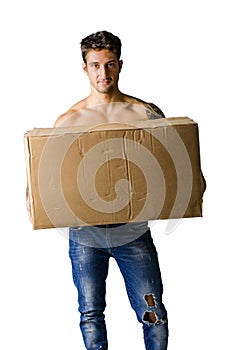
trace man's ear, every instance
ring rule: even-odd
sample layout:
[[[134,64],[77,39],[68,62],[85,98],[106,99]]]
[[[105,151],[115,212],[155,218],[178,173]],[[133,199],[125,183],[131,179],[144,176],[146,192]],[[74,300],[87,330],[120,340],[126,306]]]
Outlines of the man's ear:
[[[123,62],[123,60],[119,60],[119,71],[120,73],[122,68]]]
[[[82,64],[83,71],[86,72],[84,73],[88,75],[87,65],[84,61]]]

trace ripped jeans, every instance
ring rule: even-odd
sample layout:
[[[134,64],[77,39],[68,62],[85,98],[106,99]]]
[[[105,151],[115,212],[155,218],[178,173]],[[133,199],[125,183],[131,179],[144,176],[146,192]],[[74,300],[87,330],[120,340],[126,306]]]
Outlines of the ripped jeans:
[[[70,228],[69,238],[70,246],[69,253],[72,265],[72,270],[74,283],[78,291],[78,297],[80,317],[80,326],[86,349],[91,350],[108,349],[107,332],[105,322],[104,312],[106,305],[105,297],[106,291],[106,282],[110,256],[115,259],[124,279],[126,288],[130,303],[136,314],[138,321],[142,324],[144,337],[145,348],[148,350],[166,350],[168,341],[168,328],[167,313],[165,307],[162,302],[162,295],[163,289],[157,253],[151,235],[149,227],[146,232],[133,241],[112,247],[96,246],[80,243],[80,239],[85,233],[80,231],[76,228]],[[105,240],[109,245],[110,230],[112,225],[108,225],[108,230],[101,227],[95,227],[96,233],[105,235]],[[89,230],[86,226],[85,230]]]

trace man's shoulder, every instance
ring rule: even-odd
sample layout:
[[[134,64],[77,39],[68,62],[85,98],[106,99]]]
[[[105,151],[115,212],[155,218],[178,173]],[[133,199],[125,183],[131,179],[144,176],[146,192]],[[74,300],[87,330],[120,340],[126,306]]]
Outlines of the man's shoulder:
[[[163,112],[158,106],[153,103],[149,103],[151,102],[147,103],[146,104],[146,112],[148,116],[149,119],[156,119],[158,114],[159,119],[160,118],[165,118],[165,116]]]
[[[165,116],[163,112],[156,104],[149,102],[147,102],[143,100],[136,97],[131,96],[127,95],[126,95],[129,100],[133,103],[134,100],[134,102],[144,106],[146,108],[146,112],[149,119],[165,118]]]
[[[86,107],[86,99],[85,99],[76,103],[67,111],[59,116],[56,121],[54,125],[54,127],[66,126],[66,122],[68,122],[71,118],[75,117],[75,119],[78,115],[80,110]]]

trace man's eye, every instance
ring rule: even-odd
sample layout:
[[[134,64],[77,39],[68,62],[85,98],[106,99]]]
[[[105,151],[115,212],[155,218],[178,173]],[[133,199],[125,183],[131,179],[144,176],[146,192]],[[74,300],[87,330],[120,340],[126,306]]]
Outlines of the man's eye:
[[[114,63],[109,63],[108,66],[108,68],[113,68],[114,67]]]

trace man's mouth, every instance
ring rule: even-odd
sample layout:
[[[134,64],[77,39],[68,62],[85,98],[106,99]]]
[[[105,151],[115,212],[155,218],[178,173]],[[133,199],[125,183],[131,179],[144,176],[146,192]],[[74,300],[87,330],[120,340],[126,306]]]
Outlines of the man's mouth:
[[[113,80],[109,79],[103,79],[105,80],[100,80],[99,79],[98,84],[103,85],[107,85]]]

